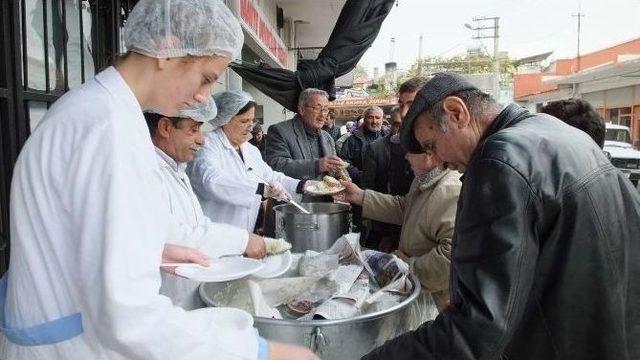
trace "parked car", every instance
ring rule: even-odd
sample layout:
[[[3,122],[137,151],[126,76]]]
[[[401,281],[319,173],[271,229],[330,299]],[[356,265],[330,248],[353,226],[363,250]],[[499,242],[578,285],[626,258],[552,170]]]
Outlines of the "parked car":
[[[606,123],[606,131],[604,147],[604,151],[610,159],[613,165],[620,169],[632,182],[637,187],[640,179],[640,151],[633,148],[632,143],[630,129],[625,126]]]

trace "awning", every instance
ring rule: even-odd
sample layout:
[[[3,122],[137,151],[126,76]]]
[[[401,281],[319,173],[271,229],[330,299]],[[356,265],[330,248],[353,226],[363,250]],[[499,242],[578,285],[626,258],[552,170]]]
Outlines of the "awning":
[[[301,91],[306,88],[318,88],[328,92],[331,100],[335,99],[335,78],[342,76],[353,69],[376,38],[382,23],[390,11],[395,0],[347,0],[335,25],[327,44],[315,60],[302,60],[298,63],[297,71],[282,69],[266,68],[255,65],[242,63],[233,63],[229,66],[244,79],[290,111],[296,112],[298,98]]]

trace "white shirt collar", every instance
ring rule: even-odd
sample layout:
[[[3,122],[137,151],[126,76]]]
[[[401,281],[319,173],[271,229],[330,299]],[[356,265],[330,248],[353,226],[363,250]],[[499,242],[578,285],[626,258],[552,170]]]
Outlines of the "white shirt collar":
[[[163,160],[165,164],[175,171],[180,173],[184,173],[186,169],[187,165],[187,163],[178,163],[172,158],[164,152],[164,151],[157,147],[155,147],[155,150],[158,156]]]

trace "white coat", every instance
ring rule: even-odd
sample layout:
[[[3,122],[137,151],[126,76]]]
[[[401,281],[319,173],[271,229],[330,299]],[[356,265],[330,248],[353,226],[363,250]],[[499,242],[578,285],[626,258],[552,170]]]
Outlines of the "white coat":
[[[198,249],[213,258],[231,254],[241,254],[245,251],[248,241],[249,233],[244,229],[221,223],[214,223],[205,216],[196,196],[193,191],[185,171],[186,167],[185,163],[178,164],[169,156],[160,149],[155,148],[165,181],[169,209],[174,218],[178,223],[184,233],[183,241],[178,244]],[[171,274],[162,272],[162,285],[159,292],[171,298],[174,304],[189,311],[203,306],[197,290],[200,283]]]
[[[164,245],[178,238],[176,228],[163,197],[166,192],[163,177],[140,106],[131,90],[114,68],[108,68],[90,81],[65,95],[55,103],[27,141],[16,162],[11,189],[11,226],[12,244],[4,319],[12,327],[25,328],[79,312],[82,318],[83,333],[68,340],[41,346],[21,346],[9,341],[5,334],[0,334],[0,359],[256,359],[258,352],[258,339],[250,314],[239,310],[210,308],[189,311],[173,306],[169,298],[159,294],[161,279],[159,265]]]
[[[290,194],[294,195],[299,181],[282,173],[274,171],[264,162],[258,149],[247,141],[240,146],[244,161],[228,140],[221,127],[205,135],[205,145],[198,152],[194,161],[189,164],[187,171],[194,189],[202,205],[204,213],[213,221],[230,224],[253,231],[255,226],[261,201],[261,196],[256,194],[258,183],[263,182],[247,171],[250,167],[262,178],[270,182],[278,180]]]

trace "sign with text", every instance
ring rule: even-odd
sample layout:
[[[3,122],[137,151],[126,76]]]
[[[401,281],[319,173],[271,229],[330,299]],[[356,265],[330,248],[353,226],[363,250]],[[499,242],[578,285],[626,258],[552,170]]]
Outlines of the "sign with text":
[[[365,109],[370,106],[379,106],[387,113],[393,105],[397,105],[397,97],[390,97],[388,98],[354,98],[338,99],[330,103],[329,107],[333,109],[335,118],[339,120],[352,120],[362,116]]]
[[[242,20],[253,33],[259,41],[283,67],[287,68],[287,49],[283,42],[277,34],[268,24],[261,13],[252,0],[240,0],[240,16]]]
[[[397,103],[397,97],[379,98],[373,98],[369,97],[367,98],[350,98],[336,99],[335,101],[331,102],[329,106],[333,108],[348,107],[352,107],[371,106],[375,105],[379,106],[396,105]]]

